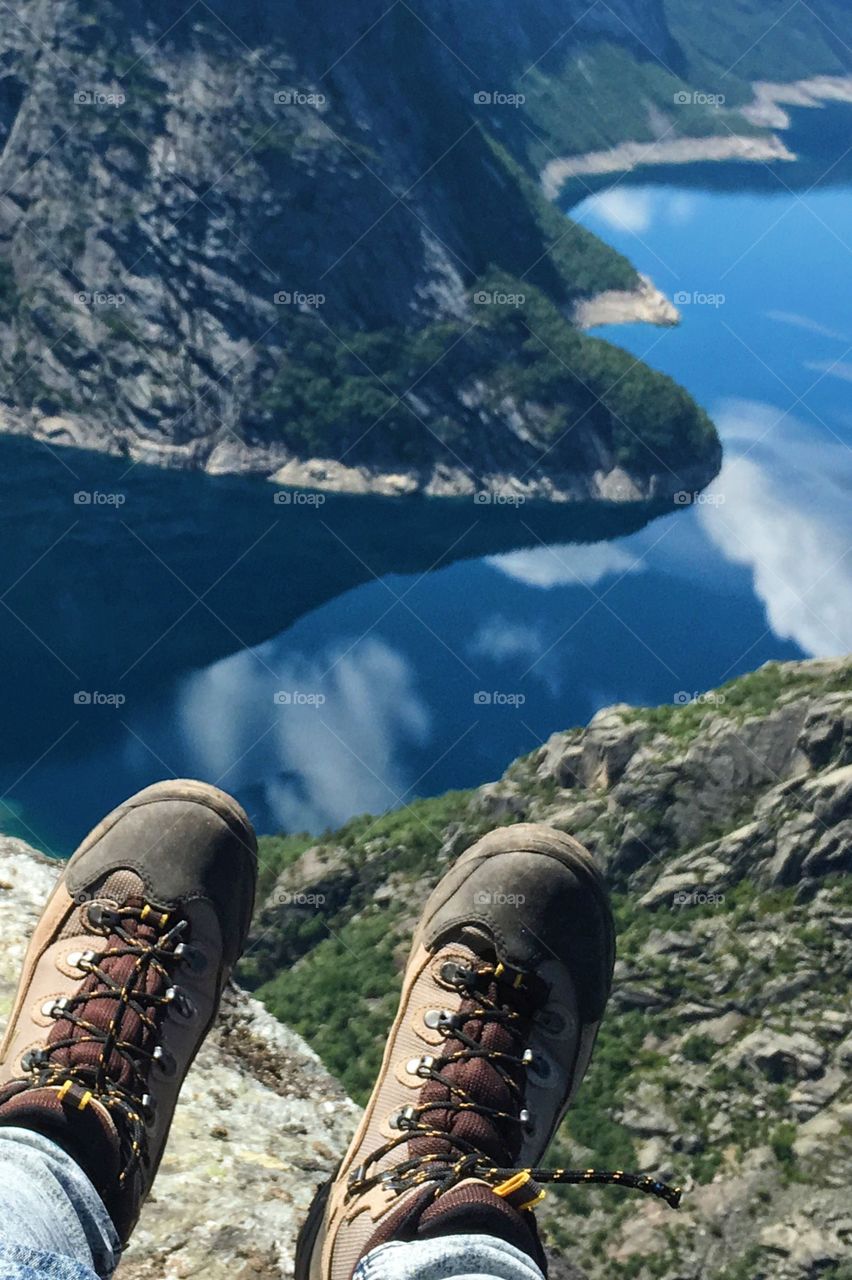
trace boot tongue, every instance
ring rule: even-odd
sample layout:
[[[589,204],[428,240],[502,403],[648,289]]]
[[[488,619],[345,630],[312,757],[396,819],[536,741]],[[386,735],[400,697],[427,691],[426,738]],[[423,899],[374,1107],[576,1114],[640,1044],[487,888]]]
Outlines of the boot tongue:
[[[130,1056],[115,1047],[119,1042],[150,1053],[156,1044],[157,1029],[152,1010],[147,1009],[144,1018],[131,1002],[139,995],[163,995],[168,985],[168,978],[156,964],[143,962],[139,954],[122,954],[131,945],[155,944],[158,936],[157,926],[123,915],[121,927],[133,939],[131,943],[114,931],[99,945],[97,967],[102,973],[89,973],[78,989],[79,995],[88,997],[84,1002],[76,1001],[72,1017],[57,1018],[48,1038],[48,1046],[52,1046],[51,1062],[54,1067],[85,1068],[87,1076],[97,1069],[115,1084],[132,1091],[133,1075]],[[131,898],[126,906],[141,909],[144,904],[143,899]],[[77,1025],[75,1017],[86,1025]]]
[[[423,1116],[422,1121],[433,1129],[447,1132],[459,1140],[459,1147],[437,1136],[414,1136],[409,1144],[411,1156],[440,1155],[456,1160],[466,1144],[499,1166],[510,1166],[515,1162],[523,1137],[521,1125],[515,1121],[481,1114],[471,1109],[440,1109],[441,1102],[467,1102],[517,1117],[521,1106],[520,1090],[524,1082],[525,1069],[498,1058],[500,1069],[487,1057],[473,1057],[437,1066],[447,1083],[429,1080],[418,1095],[418,1106],[439,1104]],[[513,1020],[510,1026],[475,1014],[494,1008],[511,1009],[509,987],[492,979],[480,987],[481,994],[465,997],[459,1013],[465,1019],[460,1029],[484,1051],[521,1057],[529,1027],[528,1019]],[[441,1048],[441,1062],[468,1051],[468,1047],[451,1032]],[[514,1082],[516,1090],[512,1090],[505,1076]]]

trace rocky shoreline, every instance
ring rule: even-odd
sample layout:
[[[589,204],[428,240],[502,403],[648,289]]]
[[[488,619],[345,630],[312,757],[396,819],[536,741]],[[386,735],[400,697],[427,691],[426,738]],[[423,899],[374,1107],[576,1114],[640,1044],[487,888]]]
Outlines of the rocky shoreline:
[[[557,199],[565,183],[575,177],[623,172],[644,166],[737,160],[742,162],[795,161],[797,157],[776,134],[760,136],[738,135],[730,130],[726,135],[665,137],[649,142],[626,141],[612,148],[555,158],[545,165],[540,174],[541,187],[550,200]],[[789,106],[818,109],[828,102],[852,103],[852,76],[815,76],[787,83],[760,81],[753,82],[754,101],[738,110],[741,116],[758,127],[782,131],[790,127],[790,115],[782,108]]]
[[[540,175],[542,188],[549,199],[556,199],[566,182],[575,177],[630,171],[641,166],[735,160],[744,162],[793,161],[797,158],[777,136],[760,137],[731,134],[723,136],[665,138],[648,142],[625,142],[609,149],[554,159],[545,166]]]
[[[281,488],[317,490],[331,493],[401,497],[417,494],[437,498],[470,498],[483,502],[544,501],[557,504],[596,502],[639,505],[671,501],[676,493],[700,491],[712,480],[722,462],[720,445],[700,463],[641,477],[607,459],[607,450],[601,446],[599,465],[586,471],[516,474],[486,467],[475,476],[470,468],[438,462],[427,468],[413,468],[348,465],[334,458],[295,458],[284,448],[249,446],[234,436],[179,445],[159,440],[146,440],[136,434],[77,417],[28,414],[0,404],[0,434],[26,436],[53,449],[77,448],[127,459],[130,463],[206,472],[210,475],[254,475]],[[634,297],[630,293],[603,296],[584,313],[580,326],[616,322],[601,317],[615,313],[625,314]],[[648,314],[664,314],[664,300],[648,281],[649,289],[640,291]],[[677,311],[671,306],[675,318],[654,321],[658,323],[677,323]]]
[[[576,177],[626,172],[641,166],[738,160],[745,163],[797,160],[796,156],[776,134],[760,137],[731,134],[718,136],[664,138],[655,142],[626,142],[612,148],[551,160],[540,174],[542,188],[549,199],[556,200],[566,183]],[[852,103],[852,76],[818,76],[787,83],[759,81],[753,83],[754,102],[740,109],[741,116],[758,127],[784,131],[792,121],[785,107],[821,108],[827,102]],[[640,276],[641,285],[633,291],[605,291],[575,304],[574,322],[583,329],[608,324],[649,323],[663,326],[678,323],[680,317],[675,307],[648,277]]]
[[[758,81],[753,84],[754,102],[741,110],[742,114],[752,123],[762,127],[784,130],[790,126],[790,115],[782,108],[786,106],[818,108],[829,102],[840,102],[852,104],[852,76],[818,76],[787,83]]]
[[[608,290],[577,303],[573,311],[572,320],[579,328],[588,329],[602,325],[636,323],[646,323],[667,327],[677,325],[682,317],[676,306],[657,288],[649,277],[640,274],[640,285],[634,290]]]

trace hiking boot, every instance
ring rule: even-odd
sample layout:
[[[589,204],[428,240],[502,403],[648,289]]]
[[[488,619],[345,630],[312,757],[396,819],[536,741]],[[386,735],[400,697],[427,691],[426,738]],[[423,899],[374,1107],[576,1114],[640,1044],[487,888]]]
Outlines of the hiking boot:
[[[149,786],[110,813],[88,836],[63,869],[33,935],[0,1054],[0,1123],[33,1129],[56,1141],[77,1160],[98,1190],[124,1244],[129,1237],[162,1156],[181,1084],[216,1014],[224,984],[243,947],[253,906],[256,872],[256,839],[248,818],[235,800],[202,782],[175,780]]]
[[[585,1074],[610,989],[614,959],[614,928],[605,884],[590,854],[576,840],[543,825],[520,824],[492,831],[464,853],[431,894],[415,934],[396,1019],[390,1032],[380,1072],[359,1128],[334,1178],[317,1193],[297,1246],[296,1280],[349,1280],[359,1260],[380,1244],[470,1231],[501,1237],[524,1251],[546,1269],[531,1208],[543,1197],[542,1181],[619,1181],[677,1202],[678,1192],[635,1174],[536,1169]]]

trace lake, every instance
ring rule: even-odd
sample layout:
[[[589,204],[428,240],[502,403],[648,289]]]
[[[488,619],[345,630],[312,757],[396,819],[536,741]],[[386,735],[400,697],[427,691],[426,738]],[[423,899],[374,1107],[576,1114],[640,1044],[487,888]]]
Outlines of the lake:
[[[849,394],[852,377],[852,177],[845,151],[851,112],[840,108],[797,112],[788,142],[803,154],[800,164],[700,166],[617,175],[565,197],[574,216],[622,250],[679,305],[684,322],[673,330],[630,325],[598,332],[681,381],[713,415],[724,441],[725,459],[720,477],[697,501],[655,513],[490,505],[291,494],[276,502],[274,486],[251,480],[168,473],[22,440],[0,439],[0,578],[3,739],[0,743],[1,826],[54,854],[66,854],[99,816],[133,790],[169,774],[202,776],[236,793],[263,831],[321,830],[350,816],[497,777],[511,759],[611,702],[682,702],[769,659],[837,654],[852,650],[852,416]]]

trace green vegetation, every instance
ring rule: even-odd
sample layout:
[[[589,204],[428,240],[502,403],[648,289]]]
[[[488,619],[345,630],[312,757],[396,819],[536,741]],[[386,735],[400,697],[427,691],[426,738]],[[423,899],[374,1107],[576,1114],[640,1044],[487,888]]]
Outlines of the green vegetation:
[[[688,66],[690,83],[707,91],[724,92],[729,102],[746,100],[752,80],[788,81],[815,74],[849,74],[849,50],[834,35],[844,29],[849,17],[845,0],[819,0],[815,4],[789,6],[784,0],[743,0],[721,6],[697,6],[689,0],[666,0],[667,24]]]
[[[795,1162],[795,1154],[793,1146],[796,1135],[796,1126],[790,1123],[782,1123],[775,1128],[768,1137],[773,1153],[778,1161],[788,1167],[792,1167]]]
[[[749,134],[760,132],[731,108],[752,96],[743,82],[729,78],[723,88],[713,89],[715,82],[704,84],[687,71],[685,78],[656,58],[638,58],[629,46],[603,40],[573,49],[556,75],[546,63],[523,77],[522,87],[527,99],[526,109],[537,140],[530,144],[530,157],[539,169],[555,157],[608,149],[626,140],[653,141],[665,129],[660,122],[666,121],[673,137],[680,133],[696,136],[732,132]],[[692,102],[680,105],[675,95],[697,89],[725,94],[726,102],[720,107]]]
[[[471,321],[438,322],[416,331],[350,332],[341,334],[309,317],[296,316],[289,322],[288,350],[264,397],[270,433],[307,452],[347,451],[353,462],[391,453],[402,462],[417,466],[444,450],[477,466],[482,428],[477,411],[464,409],[458,391],[476,385],[488,411],[497,420],[508,402],[525,406],[537,447],[547,449],[553,468],[583,468],[588,430],[592,427],[610,447],[617,462],[640,476],[706,459],[716,452],[716,436],[710,419],[673,380],[650,369],[621,348],[577,332],[538,288],[495,272],[477,282]],[[480,297],[521,300],[476,303]]]
[[[398,986],[394,962],[394,937],[387,911],[375,910],[331,933],[323,928],[325,936],[312,953],[311,962],[283,972],[257,992],[269,1009],[306,1037],[330,1069],[358,1101],[365,1103],[380,1064],[383,1044],[395,1008]]]
[[[828,692],[848,688],[852,667],[846,668],[826,679],[807,669],[795,671],[787,664],[770,662],[753,672],[738,677],[719,687],[708,701],[695,700],[685,704],[665,704],[653,707],[633,708],[628,714],[628,719],[640,720],[654,730],[681,741],[694,735],[704,717],[710,714],[720,714],[740,722],[748,717],[769,714],[783,697],[800,695],[815,688]]]

